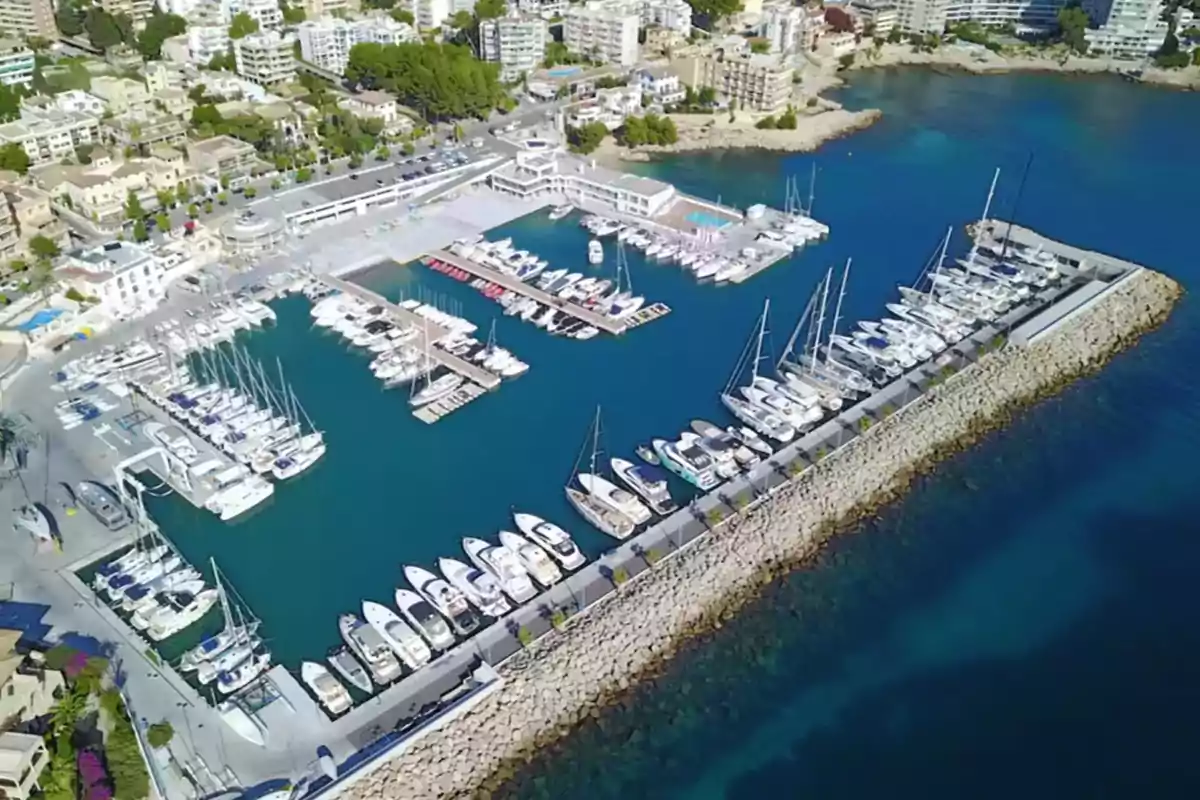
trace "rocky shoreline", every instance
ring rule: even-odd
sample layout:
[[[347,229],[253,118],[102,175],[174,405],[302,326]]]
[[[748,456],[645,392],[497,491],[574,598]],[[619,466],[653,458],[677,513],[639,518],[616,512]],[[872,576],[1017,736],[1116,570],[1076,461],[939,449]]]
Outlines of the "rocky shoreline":
[[[633,684],[653,674],[681,642],[732,619],[737,609],[767,584],[812,556],[825,540],[901,494],[913,478],[1007,421],[1017,409],[1053,394],[1078,377],[1097,371],[1111,356],[1136,344],[1139,337],[1165,321],[1182,292],[1180,285],[1160,273],[1143,269],[1112,289],[1093,306],[1032,347],[995,350],[802,475],[763,504],[718,526],[712,534],[668,560],[571,624],[567,632],[548,636],[501,668],[508,684],[461,720],[434,733],[347,791],[355,798],[489,797],[540,749],[567,735],[574,725],[620,697]]]

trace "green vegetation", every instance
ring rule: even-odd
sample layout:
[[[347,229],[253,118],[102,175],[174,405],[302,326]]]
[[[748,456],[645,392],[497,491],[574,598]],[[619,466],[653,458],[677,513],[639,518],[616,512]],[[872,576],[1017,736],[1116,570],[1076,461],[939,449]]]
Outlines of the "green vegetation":
[[[838,61],[839,65],[839,70],[849,69],[854,64],[855,58],[855,53],[847,53],[839,57]]]
[[[468,48],[452,45],[440,45],[426,42],[419,44],[382,45],[373,43],[357,44],[351,50],[345,76],[354,83],[395,93],[403,104],[418,109],[427,120],[436,121],[463,119],[471,117],[485,119],[492,110],[503,105],[508,98],[503,86],[498,82],[498,65],[477,61]]]
[[[20,108],[23,90],[21,88],[0,84],[0,123],[7,122],[17,119],[20,115]]]
[[[165,233],[170,230],[170,218],[167,213],[160,212],[154,216],[156,226],[160,232]]]
[[[716,103],[716,90],[711,87],[701,87],[698,91],[690,87],[685,87],[685,98],[671,110],[684,113],[711,113]]]
[[[768,54],[770,51],[770,43],[768,40],[758,37],[756,37],[749,40],[750,52],[758,54]]]
[[[55,18],[57,28],[65,36],[78,36],[84,33],[84,23],[87,6],[79,0],[68,0],[58,3]]]
[[[706,519],[710,525],[716,525],[722,522],[725,517],[724,513],[718,508],[714,508],[706,514]]]
[[[1085,32],[1089,23],[1089,17],[1076,1],[1058,11],[1058,21],[1061,40],[1073,51],[1080,54],[1086,54],[1088,48],[1085,36]]]
[[[207,66],[207,69],[215,71],[223,71],[232,72],[236,70],[236,60],[231,48],[225,52],[214,55]]]
[[[630,578],[628,570],[623,566],[617,566],[612,572],[612,580],[615,585],[619,587],[626,583]]]
[[[787,470],[788,474],[794,477],[802,472],[805,467],[798,461],[793,461],[788,463]]]
[[[857,423],[857,427],[859,428],[860,432],[865,432],[872,426],[872,421],[869,417],[864,415],[865,416],[860,417]]]
[[[217,197],[218,203],[223,206],[227,205],[229,198],[227,192],[220,192]]]
[[[163,42],[168,38],[185,33],[187,26],[187,20],[179,15],[163,13],[155,6],[142,32],[137,38],[137,49],[143,57],[149,60],[155,60],[161,58],[161,50]]]
[[[243,190],[243,194],[246,199],[253,199],[257,194],[257,189],[252,186],[248,186]]]
[[[60,248],[57,243],[45,236],[38,235],[31,238],[29,242],[29,248],[31,253],[38,258],[46,258],[51,259],[57,257],[60,253]]]
[[[827,456],[829,451],[825,447],[821,447],[816,451],[815,456],[815,461],[821,461]]]
[[[297,170],[295,178],[298,183],[304,183],[312,179],[312,170],[307,167],[303,167]]]
[[[149,746],[156,749],[166,747],[174,737],[174,731],[172,725],[166,721],[161,721],[150,726],[146,732],[146,739]]]
[[[518,629],[517,634],[518,641],[520,642],[523,647],[527,647],[533,642],[534,638],[532,632],[526,627],[523,626]]]
[[[84,16],[83,25],[89,41],[96,48],[106,50],[121,44],[127,44],[136,45],[136,37],[131,19],[125,14],[110,14],[97,5],[87,10]]]
[[[571,150],[578,153],[585,154],[593,152],[601,143],[608,134],[608,128],[601,122],[591,122],[580,127],[567,129],[567,138]]]
[[[628,85],[628,78],[617,75],[606,75],[596,78],[593,84],[596,89],[611,89],[620,87],[624,87]]]
[[[260,28],[259,22],[255,19],[245,12],[239,12],[232,18],[229,30],[229,38],[236,40],[258,32]]]
[[[203,210],[205,214],[211,214],[213,210],[213,204],[211,200],[205,200],[203,204]]]
[[[564,43],[555,41],[549,41],[546,46],[543,62],[543,66],[550,67],[563,65],[584,64],[589,62],[584,57],[570,52]]]
[[[662,559],[663,555],[662,551],[657,548],[651,548],[644,552],[644,559],[646,563],[652,566]]]
[[[398,22],[405,23],[411,25],[415,25],[415,19],[412,13],[403,9],[391,9],[390,14],[391,18]]]
[[[708,23],[702,27],[711,30],[718,21],[734,15],[743,10],[743,3],[739,0],[687,0],[695,13]]]
[[[144,219],[139,219],[134,223],[133,230],[133,240],[139,243],[147,241],[149,237],[147,226]]]
[[[29,156],[21,144],[14,142],[9,142],[0,147],[0,170],[8,170],[24,175],[28,172],[30,165]]]
[[[128,220],[137,221],[143,219],[146,213],[137,195],[133,190],[129,190],[124,207],[125,216]]]
[[[175,194],[173,190],[169,189],[161,190],[156,190],[156,200],[160,209],[169,209],[175,204]]]
[[[552,625],[556,630],[560,630],[566,625],[567,617],[562,608],[557,607],[551,612],[550,621]]]
[[[188,206],[187,211],[190,218],[194,220],[199,216],[200,212],[199,205],[193,203]]]
[[[112,726],[105,742],[105,755],[114,790],[114,800],[140,800],[148,796],[150,791],[149,776],[136,739],[131,720],[127,716],[123,700],[117,690],[109,689],[100,696],[100,706]]]
[[[284,23],[290,25],[298,25],[306,20],[306,13],[304,8],[299,6],[291,6],[284,0],[280,0],[279,5],[282,15]],[[362,6],[367,7],[366,2]]]
[[[1193,56],[1180,49],[1178,38],[1174,30],[1176,24],[1172,21],[1165,38],[1163,44],[1155,55],[1155,64],[1160,67],[1168,69],[1183,68],[1192,63]]]
[[[786,111],[777,118],[773,116],[769,115],[761,119],[756,123],[755,128],[768,130],[773,129],[794,130],[797,126],[797,117],[794,109],[789,105]]]
[[[652,114],[648,114],[642,117],[631,116],[626,118],[624,126],[621,132],[621,139],[626,146],[654,145],[669,145],[678,142],[678,135],[674,121],[667,117],[662,117]]]
[[[67,300],[71,300],[77,303],[82,303],[86,302],[86,297],[74,287],[70,287],[64,294]]]

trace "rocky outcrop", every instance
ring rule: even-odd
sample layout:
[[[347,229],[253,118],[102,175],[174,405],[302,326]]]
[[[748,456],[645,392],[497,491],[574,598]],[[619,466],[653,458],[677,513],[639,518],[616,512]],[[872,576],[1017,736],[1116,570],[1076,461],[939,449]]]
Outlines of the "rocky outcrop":
[[[731,619],[737,608],[768,582],[810,556],[831,535],[903,492],[913,477],[990,430],[1003,425],[1016,409],[1055,392],[1077,377],[1092,372],[1166,318],[1182,291],[1177,284],[1160,274],[1143,269],[1031,348],[1006,348],[987,355],[807,471],[765,503],[722,524],[713,533],[666,561],[575,621],[566,632],[546,638],[502,667],[508,684],[464,718],[433,734],[353,787],[347,794],[360,799],[490,796],[533,752],[564,735],[670,657],[677,643]]]

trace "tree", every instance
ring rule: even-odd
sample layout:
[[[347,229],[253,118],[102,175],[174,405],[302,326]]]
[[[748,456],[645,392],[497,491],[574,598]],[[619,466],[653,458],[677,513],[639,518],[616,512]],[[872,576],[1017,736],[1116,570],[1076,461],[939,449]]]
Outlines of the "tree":
[[[413,143],[406,141],[401,146],[401,151],[404,156],[412,156],[415,152],[415,147]]]
[[[86,13],[84,19],[84,28],[87,34],[89,42],[96,48],[103,50],[116,46],[123,41],[122,32],[115,17],[99,7],[92,7]]]
[[[396,0],[362,0],[361,5],[363,9],[386,10],[392,9],[396,4]]]
[[[426,42],[395,44],[359,43],[351,49],[345,75],[352,82],[368,88],[380,89],[396,94],[401,103],[420,110],[428,120],[441,121],[473,117],[484,118],[507,98],[507,93],[498,80],[498,65],[476,60],[469,48]]]
[[[35,257],[40,258],[52,259],[58,256],[61,252],[58,244],[54,241],[43,235],[37,235],[30,239],[28,246],[30,251]]]
[[[8,170],[24,175],[28,172],[30,165],[29,156],[21,144],[14,142],[9,142],[0,147],[0,170]]]
[[[80,4],[69,2],[60,2],[57,6],[55,20],[58,30],[65,36],[75,37],[84,33],[85,11]]]
[[[507,10],[506,0],[478,0],[474,8],[474,16],[478,20],[494,19],[505,15]]]
[[[27,455],[40,443],[40,435],[31,425],[27,417],[0,412],[0,466],[8,466],[11,474],[18,474],[25,468]]]
[[[213,210],[213,204],[211,200],[205,200],[203,204],[203,210],[205,214],[211,214]]]
[[[20,114],[21,96],[14,88],[8,85],[0,84],[0,122],[9,122],[18,118]]]
[[[1088,48],[1085,31],[1089,23],[1088,14],[1076,3],[1058,10],[1058,21],[1061,39],[1072,50],[1081,54],[1086,53]]]
[[[776,123],[776,128],[787,130],[795,130],[797,126],[797,117],[794,108],[789,105],[784,113],[780,115]]]
[[[136,193],[132,189],[128,192],[124,209],[127,219],[134,221],[142,220],[146,214]]]
[[[143,219],[138,219],[133,226],[133,238],[135,242],[143,242],[147,241],[149,237],[147,227]]]
[[[194,203],[188,205],[187,212],[190,218],[194,220],[199,216],[200,212],[199,206]]]
[[[186,18],[173,14],[163,13],[155,6],[142,32],[137,38],[137,49],[142,56],[149,60],[160,59],[163,42],[168,38],[182,34],[186,31],[187,23]]]
[[[312,179],[312,170],[306,166],[301,168],[296,171],[296,178],[297,183],[304,183]]]
[[[578,128],[568,128],[567,135],[571,150],[575,152],[585,154],[593,152],[601,143],[608,133],[607,127],[599,121],[586,124]]]
[[[716,104],[717,97],[715,88],[708,86],[702,86],[696,94],[696,102],[704,106],[712,106]]]
[[[253,199],[257,194],[257,189],[252,186],[248,186],[243,190],[243,194],[246,199]]]
[[[229,195],[225,192],[220,192],[217,197],[218,203],[223,206],[228,205]]]
[[[759,120],[755,125],[756,129],[769,130],[777,128],[777,122],[774,116],[769,115]]]
[[[179,182],[176,187],[175,192],[178,203],[187,203],[191,196],[191,191],[189,186],[183,182]]]
[[[403,9],[391,9],[390,14],[391,18],[395,21],[411,25],[415,25],[415,19],[412,13]]]
[[[279,5],[284,22],[289,25],[298,25],[306,20],[306,13],[304,8],[299,6],[291,6],[284,0],[280,0]]]
[[[245,12],[240,12],[233,16],[229,30],[229,37],[234,40],[243,38],[247,36],[258,32],[260,27],[258,21]]]
[[[570,53],[567,47],[564,43],[555,41],[549,41],[546,46],[544,55],[543,62],[546,67],[552,67],[558,65],[574,63],[577,60],[574,54]]]
[[[725,18],[735,15],[743,9],[742,0],[688,0],[695,14],[703,18],[709,24],[702,26],[709,30],[716,23]]]
[[[155,217],[156,226],[161,232],[165,233],[170,230],[170,219],[169,215],[163,212],[159,212]]]
[[[375,152],[375,157],[377,161],[386,161],[390,156],[390,149],[385,145],[380,145]]]
[[[231,181],[231,177],[226,173],[224,173],[219,176],[219,183],[222,189],[228,189],[230,185]]]
[[[157,749],[167,746],[173,738],[174,734],[173,726],[166,720],[150,725],[146,732],[146,739],[150,747]]]
[[[770,41],[760,38],[755,38],[750,40],[750,49],[752,53],[761,54],[766,54],[770,52]]]
[[[223,53],[218,53],[214,55],[207,66],[208,69],[215,71],[223,71],[232,72],[236,70],[236,60],[231,49]]]

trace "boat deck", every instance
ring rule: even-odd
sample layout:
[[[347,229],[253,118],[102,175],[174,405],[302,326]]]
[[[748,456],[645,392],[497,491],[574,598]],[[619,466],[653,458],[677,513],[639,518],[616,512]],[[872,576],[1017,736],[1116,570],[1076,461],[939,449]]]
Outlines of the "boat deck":
[[[629,326],[625,321],[617,321],[564,300],[509,275],[444,250],[435,250],[430,253],[428,257],[444,262],[480,278],[501,286],[520,295],[531,298],[544,305],[551,306],[563,313],[609,334],[618,335],[625,332]]]
[[[467,405],[486,393],[485,389],[476,384],[468,382],[446,397],[415,410],[413,416],[425,423],[431,424]]]
[[[421,346],[427,350],[431,358],[442,366],[462,376],[489,391],[498,387],[502,381],[500,377],[480,366],[431,345],[449,334],[446,329],[431,322],[410,310],[396,305],[377,293],[343,279],[332,276],[322,276],[321,280],[331,287],[369,303],[383,307],[394,318],[406,325],[410,325],[420,331],[422,336]]]

